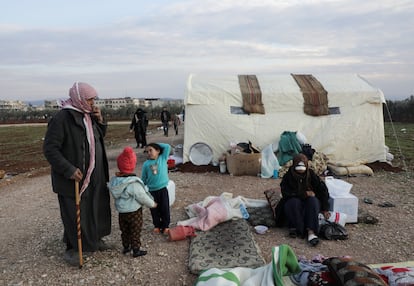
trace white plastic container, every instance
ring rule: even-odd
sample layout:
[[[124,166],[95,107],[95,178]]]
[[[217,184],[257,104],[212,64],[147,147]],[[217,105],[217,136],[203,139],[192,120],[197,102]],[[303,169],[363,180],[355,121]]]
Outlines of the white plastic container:
[[[226,162],[224,161],[220,161],[219,165],[220,173],[222,173],[222,174],[226,173],[227,169]]]
[[[330,211],[342,213],[343,213],[347,214],[346,223],[357,223],[358,219],[358,198],[355,196],[349,193],[335,194],[337,193],[330,193],[329,203],[330,205]]]
[[[258,225],[254,227],[256,232],[256,233],[261,234],[265,234],[268,229],[268,227],[263,225]]]
[[[174,181],[170,180],[169,181],[167,185],[168,194],[169,198],[169,203],[171,207],[174,204],[175,200],[175,192],[176,186]]]

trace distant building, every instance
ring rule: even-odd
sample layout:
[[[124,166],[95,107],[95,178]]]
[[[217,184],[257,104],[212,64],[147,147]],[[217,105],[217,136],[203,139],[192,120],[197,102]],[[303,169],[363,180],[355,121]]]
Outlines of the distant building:
[[[18,100],[0,100],[0,110],[20,111],[27,111],[28,107],[28,106],[25,102]]]
[[[183,100],[181,99],[156,99],[158,100],[152,101],[152,107],[163,107],[167,106],[168,107],[175,106],[179,106],[183,105]]]
[[[99,99],[95,100],[95,105],[101,108],[110,109],[118,109],[129,106],[133,106],[146,108],[150,108],[168,106],[178,106],[183,105],[183,99],[173,99],[151,98],[137,98],[125,97],[123,98],[119,98]],[[0,110],[7,110],[26,111],[30,109],[35,109],[39,110],[43,109],[50,110],[55,110],[59,109],[59,107],[56,100],[44,100],[44,107],[36,107],[28,106],[25,102],[21,101],[5,100],[0,100]]]
[[[59,109],[59,107],[57,103],[57,100],[45,100],[44,103],[44,108],[47,109],[51,109],[55,110]]]

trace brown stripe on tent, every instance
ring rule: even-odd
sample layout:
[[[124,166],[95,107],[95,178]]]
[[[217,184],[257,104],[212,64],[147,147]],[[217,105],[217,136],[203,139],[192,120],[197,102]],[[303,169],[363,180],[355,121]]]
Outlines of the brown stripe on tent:
[[[300,88],[302,92],[304,100],[304,113],[308,115],[314,116],[327,115],[329,114],[327,92],[322,85],[313,75],[301,74],[291,74]]]
[[[259,83],[255,75],[238,75],[239,83],[243,101],[243,108],[245,112],[249,114],[254,113],[265,114],[265,109],[262,100],[262,95]]]

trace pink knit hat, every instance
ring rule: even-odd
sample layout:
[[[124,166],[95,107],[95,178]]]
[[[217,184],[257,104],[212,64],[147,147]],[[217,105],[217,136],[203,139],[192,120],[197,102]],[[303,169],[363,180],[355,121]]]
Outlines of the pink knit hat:
[[[129,174],[134,173],[134,172],[136,165],[137,160],[136,155],[134,151],[130,146],[124,148],[123,152],[118,156],[117,160],[117,164],[120,171],[121,172],[125,174]]]

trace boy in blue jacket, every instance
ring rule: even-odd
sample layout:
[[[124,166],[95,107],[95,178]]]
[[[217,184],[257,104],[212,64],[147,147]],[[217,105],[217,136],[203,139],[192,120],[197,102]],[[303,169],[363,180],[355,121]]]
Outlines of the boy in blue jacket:
[[[147,254],[147,251],[141,249],[141,242],[140,238],[143,222],[142,207],[146,206],[150,208],[156,208],[157,204],[147,190],[146,186],[142,181],[134,172],[137,160],[134,150],[130,147],[125,147],[122,153],[118,156],[117,163],[119,170],[114,177],[111,178],[108,187],[114,198],[116,210],[119,212],[119,224],[121,232],[121,237],[123,248],[123,255],[132,252],[133,257],[143,256]]]

